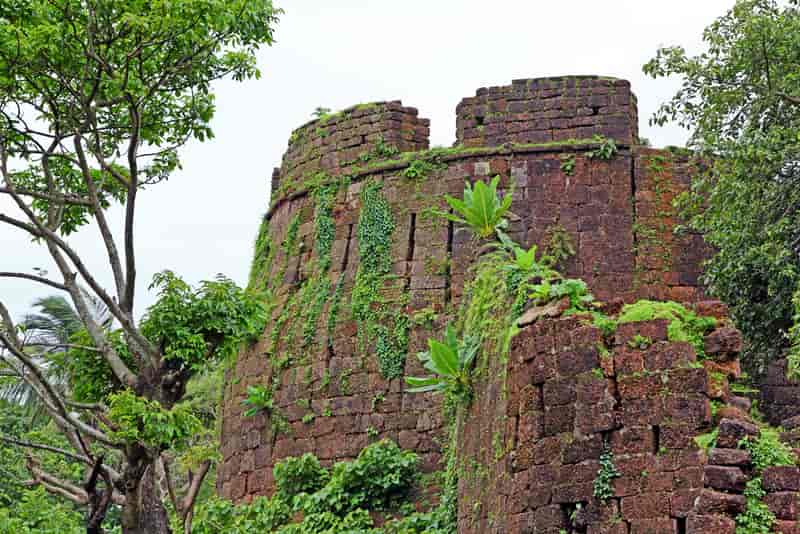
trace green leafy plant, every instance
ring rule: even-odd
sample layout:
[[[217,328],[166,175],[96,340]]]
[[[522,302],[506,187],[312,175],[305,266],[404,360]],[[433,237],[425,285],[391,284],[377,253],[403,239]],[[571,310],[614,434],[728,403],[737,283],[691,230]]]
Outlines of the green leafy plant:
[[[794,453],[793,449],[781,441],[778,430],[763,425],[760,429],[758,437],[748,436],[739,441],[738,446],[750,452],[751,460],[756,476],[748,482],[744,493],[746,500],[746,510],[736,517],[736,534],[771,534],[776,519],[762,499],[766,494],[763,488],[761,475],[766,468],[774,466],[797,465],[798,459]]]
[[[766,427],[762,427],[759,432],[759,436],[755,438],[748,436],[739,441],[739,447],[748,450],[751,455],[751,461],[756,471],[760,473],[767,467],[776,466],[792,466],[797,464],[797,459],[792,448],[780,440],[780,436],[778,431],[772,428]]]
[[[794,310],[792,321],[793,325],[789,330],[790,346],[787,357],[787,376],[793,380],[800,380],[800,283],[796,292],[794,293],[792,301]]]
[[[647,349],[653,343],[651,339],[636,333],[628,342],[629,347],[641,350]]]
[[[149,339],[159,342],[163,347],[164,357],[168,360],[175,360],[198,371],[213,363],[234,355],[243,341],[252,340],[262,333],[266,320],[266,307],[258,295],[241,289],[231,280],[221,275],[212,281],[203,281],[198,288],[193,288],[171,271],[164,271],[155,275],[149,289],[158,289],[158,300],[147,311],[141,323],[142,333]]]
[[[497,234],[501,244],[501,253],[508,254],[508,259],[502,262],[500,269],[506,273],[506,284],[508,292],[516,297],[512,312],[515,316],[520,314],[527,301],[526,295],[529,290],[536,290],[535,282],[543,282],[549,287],[549,281],[560,278],[560,275],[549,266],[551,262],[547,257],[536,258],[537,246],[533,245],[527,251],[514,242],[504,231],[498,229]]]
[[[252,385],[247,387],[247,396],[241,403],[249,408],[243,412],[243,417],[251,417],[261,412],[265,412],[269,413],[274,409],[273,400],[273,392],[271,388],[263,385]]]
[[[564,279],[551,286],[550,294],[552,298],[557,298],[568,297],[570,301],[570,308],[573,310],[583,310],[588,308],[594,301],[594,296],[588,290],[588,286],[583,280],[577,279]]]
[[[616,322],[620,324],[658,319],[668,319],[668,340],[673,341],[682,341],[691,343],[700,359],[705,358],[704,345],[704,335],[716,326],[717,320],[711,317],[702,317],[680,304],[673,302],[661,302],[642,300],[632,304],[624,306]]]
[[[561,161],[560,168],[563,173],[571,177],[574,173],[576,165],[576,158],[574,154],[566,154],[561,156],[560,157]]]
[[[694,439],[695,444],[700,448],[707,452],[714,448],[715,446],[718,435],[718,429],[714,429],[713,431],[708,433],[696,436]]]
[[[287,458],[275,464],[273,471],[274,477],[279,494],[286,498],[302,493],[314,493],[323,487],[329,480],[330,474],[326,469],[322,468],[317,457],[307,452],[301,456]]]
[[[593,295],[588,291],[588,287],[585,282],[579,279],[556,279],[554,280],[544,280],[540,283],[532,286],[529,296],[537,305],[542,305],[552,301],[560,299],[564,297],[568,297],[570,302],[570,307],[568,312],[573,313],[589,310],[595,299]]]
[[[590,159],[611,160],[617,153],[618,149],[614,140],[596,134],[592,139],[595,142],[600,144],[600,146],[593,150],[588,152],[587,155]]]
[[[403,451],[391,440],[383,440],[363,448],[354,462],[339,462],[331,469],[329,478],[320,489],[297,501],[297,505],[307,517],[313,515],[331,513],[341,517],[360,508],[368,510],[382,510],[390,508],[400,499],[407,495],[417,475],[417,455],[409,451]]]
[[[744,512],[737,515],[736,520],[736,534],[772,534],[774,525],[776,518],[769,509],[767,505],[763,502],[763,498],[766,494],[763,486],[761,477],[755,477],[747,482],[744,494],[746,501],[746,507]]]
[[[555,224],[548,227],[546,232],[544,252],[542,262],[554,268],[562,264],[563,262],[576,254],[575,246],[572,238],[565,228],[560,224]]]
[[[436,166],[432,163],[423,159],[415,159],[409,163],[402,173],[404,177],[413,180],[419,180],[425,178],[430,173],[436,169]]]
[[[202,422],[188,409],[183,405],[179,405],[170,410],[166,410],[156,401],[151,401],[138,396],[129,389],[110,395],[108,416],[115,429],[109,433],[111,438],[125,444],[143,443],[147,446],[160,450],[172,448],[179,449],[185,446],[191,437],[202,429]]]
[[[492,237],[498,229],[504,229],[508,222],[505,217],[509,212],[512,201],[511,194],[506,194],[502,199],[497,196],[497,187],[501,177],[495,176],[488,185],[479,179],[473,186],[466,182],[463,199],[457,199],[447,195],[444,199],[456,214],[447,213],[441,214],[449,220],[469,226],[476,235],[482,238]]]
[[[228,500],[213,497],[205,501],[197,507],[192,526],[192,534],[251,534],[255,532],[273,532],[290,521],[292,508],[281,496],[276,495],[271,498],[261,497],[256,497],[250,504],[237,506]]]
[[[600,466],[596,477],[594,481],[593,491],[593,495],[602,501],[606,501],[614,495],[612,484],[613,479],[621,477],[621,474],[613,463],[614,458],[612,452],[608,446],[605,446],[599,460]]]
[[[323,118],[331,114],[332,110],[329,108],[321,106],[317,106],[312,113],[313,117],[317,119]]]
[[[82,534],[86,532],[85,522],[81,513],[69,506],[53,500],[44,489],[40,487],[35,489],[26,491],[8,507],[0,507],[0,533],[5,534]]]
[[[408,392],[419,392],[436,391],[448,393],[457,398],[468,402],[472,394],[470,375],[471,367],[480,347],[480,338],[471,334],[459,342],[452,325],[447,325],[444,343],[438,341],[432,338],[428,340],[429,351],[418,353],[418,357],[426,369],[434,373],[434,376],[426,378],[406,377],[406,381],[409,386]]]

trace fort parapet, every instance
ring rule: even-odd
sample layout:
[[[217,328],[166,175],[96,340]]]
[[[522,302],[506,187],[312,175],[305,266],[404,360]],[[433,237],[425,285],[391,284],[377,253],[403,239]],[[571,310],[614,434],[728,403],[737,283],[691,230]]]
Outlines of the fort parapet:
[[[447,208],[444,195],[461,196],[465,183],[499,176],[501,193],[513,195],[509,233],[521,245],[566,253],[560,267],[565,275],[585,280],[596,297],[604,301],[669,300],[691,303],[705,299],[698,277],[708,250],[699,235],[674,233],[680,221],[671,204],[701,165],[684,152],[648,148],[639,144],[636,99],[625,80],[584,76],[518,80],[508,86],[480,89],[457,106],[457,143],[451,148],[428,148],[429,122],[398,101],[359,105],[312,121],[294,131],[280,168],[273,174],[271,202],[256,247],[251,283],[269,291],[272,319],[259,342],[243,351],[226,379],[219,492],[238,502],[273,491],[272,466],[281,459],[311,451],[326,464],[353,457],[372,440],[388,437],[419,454],[427,471],[440,469],[443,417],[439,395],[407,393],[402,377],[426,374],[414,356],[451,319],[462,301],[478,246],[468,230],[435,214]],[[658,455],[660,443],[677,454],[694,454],[690,438],[710,425],[708,376],[677,368],[695,359],[685,346],[668,345],[658,324],[653,338],[672,357],[653,360],[654,369],[671,381],[661,415],[683,425],[676,429],[636,414],[654,390],[641,389],[628,375],[625,342],[605,341],[621,368],[604,370],[594,384],[591,368],[602,368],[598,354],[572,350],[572,341],[598,332],[554,320],[539,326],[554,353],[566,351],[549,376],[540,376],[530,362],[542,347],[529,339],[535,327],[528,328],[513,345],[508,367],[496,375],[511,382],[482,384],[470,416],[484,429],[469,436],[462,448],[479,456],[492,448],[492,431],[502,429],[503,442],[511,443],[491,480],[506,484],[495,502],[482,495],[469,497],[516,522],[534,521],[537,513],[562,518],[586,499],[587,480],[556,480],[565,487],[557,502],[550,493],[542,503],[509,501],[518,487],[535,493],[530,476],[541,471],[539,457],[549,445],[559,459],[554,469],[596,471],[599,440],[610,440],[621,454]],[[687,499],[703,489],[703,460],[687,456],[686,465],[662,470],[670,485],[639,499],[656,511],[654,517],[627,516],[637,492],[614,497],[626,525],[653,526],[659,532],[685,532],[691,504],[681,503],[680,515],[660,508],[678,493],[672,481],[676,472],[691,478],[682,495]],[[251,385],[267,385],[273,393],[274,413],[243,417],[242,401]],[[475,529],[465,527],[460,532],[535,532],[531,530],[490,530],[490,515],[481,514]],[[685,379],[700,383],[697,392],[680,390]],[[586,392],[571,382],[587,380]],[[511,393],[500,401],[499,390]]]
[[[513,85],[478,89],[475,96],[463,99],[457,107],[457,143],[467,147],[501,145],[507,143],[542,143],[591,138],[597,134],[626,145],[633,145],[638,143],[638,123],[636,98],[631,91],[629,81],[593,76],[573,76],[560,78],[528,79],[513,80]]]

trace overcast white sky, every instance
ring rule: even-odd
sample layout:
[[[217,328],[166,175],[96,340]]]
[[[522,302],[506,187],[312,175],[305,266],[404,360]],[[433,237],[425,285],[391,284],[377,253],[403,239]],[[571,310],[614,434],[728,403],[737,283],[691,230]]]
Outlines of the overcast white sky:
[[[660,102],[668,98],[676,87],[675,81],[651,80],[642,74],[641,67],[660,45],[681,44],[691,51],[699,50],[702,29],[734,4],[733,0],[547,0],[406,0],[402,2],[370,0],[275,0],[286,11],[277,29],[277,43],[259,54],[262,79],[243,83],[224,82],[217,85],[216,139],[190,145],[183,152],[184,168],[167,182],[141,194],[138,207],[137,244],[139,283],[138,314],[154,300],[145,290],[154,272],[171,268],[192,283],[224,273],[243,285],[246,281],[256,229],[268,203],[271,171],[279,162],[292,129],[308,120],[317,105],[337,109],[361,102],[400,99],[431,120],[431,144],[451,146],[455,137],[455,108],[460,99],[484,86],[509,84],[511,79],[570,74],[598,74],[629,79],[639,100],[641,133],[656,146],[684,144],[686,132],[675,127],[651,128],[646,121]],[[52,268],[45,251],[34,246],[23,233],[0,225],[0,271],[29,271],[35,267]],[[51,293],[32,283],[0,279],[0,299],[19,317],[36,298]],[[88,230],[70,239],[111,290],[112,283],[96,232]],[[0,199],[0,210],[12,212],[7,201]]]

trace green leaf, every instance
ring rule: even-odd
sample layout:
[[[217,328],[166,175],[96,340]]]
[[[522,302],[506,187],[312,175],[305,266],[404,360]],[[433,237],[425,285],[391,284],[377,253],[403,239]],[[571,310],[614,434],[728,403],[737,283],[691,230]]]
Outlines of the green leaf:
[[[450,377],[458,376],[458,358],[456,352],[450,347],[434,339],[429,339],[429,344],[431,360],[436,368],[438,374]]]

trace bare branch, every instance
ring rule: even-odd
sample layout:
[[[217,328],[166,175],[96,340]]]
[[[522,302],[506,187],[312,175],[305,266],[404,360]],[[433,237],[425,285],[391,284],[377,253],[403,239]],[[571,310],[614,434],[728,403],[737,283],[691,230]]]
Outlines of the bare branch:
[[[796,96],[787,94],[782,92],[779,92],[776,94],[791,104],[796,105],[800,105],[800,96]]]
[[[136,382],[136,376],[127,366],[105,340],[88,312],[80,292],[74,282],[74,276],[60,252],[64,252],[95,294],[101,299],[139,349],[153,361],[157,358],[158,351],[137,329],[130,314],[125,313],[89,272],[79,255],[62,239],[53,231],[42,224],[36,216],[14,192],[12,197],[20,208],[24,211],[33,224],[29,224],[0,213],[0,221],[22,229],[34,236],[45,239],[52,256],[65,278],[65,284],[84,323],[117,377],[124,384],[132,388]]]
[[[20,440],[0,435],[0,440],[9,444],[16,445],[20,447],[31,449],[41,450],[61,455],[73,460],[89,465],[93,464],[92,460],[85,456],[76,454],[66,450],[47,445]]]
[[[125,292],[124,280],[122,272],[122,267],[117,247],[100,202],[96,185],[84,151],[80,135],[76,134],[73,139],[73,142],[80,165],[80,169],[87,187],[92,206],[92,210],[98,225],[102,239],[107,251],[109,261],[117,289],[117,294],[120,299]]]
[[[48,492],[60,495],[80,505],[86,505],[88,502],[88,496],[85,490],[74,484],[60,479],[45,471],[41,468],[39,462],[29,455],[26,463],[26,467],[33,478],[34,483],[42,485]]]
[[[15,346],[21,346],[21,343],[17,335],[14,323],[7,309],[4,304],[0,301],[0,321],[2,321],[0,333],[4,333],[9,339],[9,343],[11,343]]]
[[[21,378],[31,385],[50,412],[55,422],[61,426],[71,426],[79,432],[87,435],[111,447],[119,448],[120,446],[99,430],[87,424],[68,412],[62,398],[48,381],[37,364],[19,346],[14,344],[6,332],[0,332],[0,342],[31,373],[22,373]],[[77,439],[82,441],[79,433]]]
[[[40,276],[25,273],[11,272],[0,272],[0,277],[7,278],[15,278],[31,280],[63,291],[68,291],[66,286],[60,283],[45,278]]]
[[[81,403],[65,399],[65,403],[69,406],[77,409],[81,409],[102,412],[108,412],[108,408],[105,404],[101,403]]]
[[[64,204],[84,206],[88,207],[92,206],[91,202],[75,195],[53,195],[29,190],[19,189],[15,191],[16,193],[23,196],[27,196],[56,203],[57,204]],[[11,189],[4,187],[0,187],[0,193],[7,194],[11,194]]]

